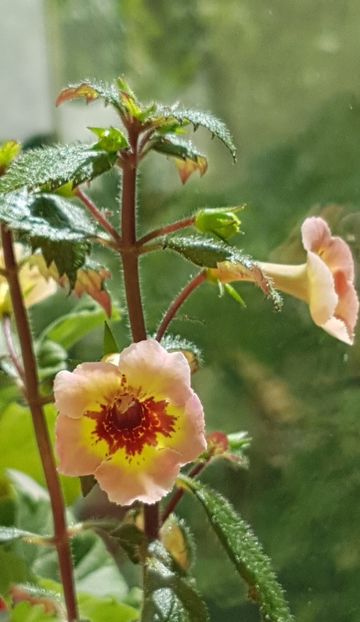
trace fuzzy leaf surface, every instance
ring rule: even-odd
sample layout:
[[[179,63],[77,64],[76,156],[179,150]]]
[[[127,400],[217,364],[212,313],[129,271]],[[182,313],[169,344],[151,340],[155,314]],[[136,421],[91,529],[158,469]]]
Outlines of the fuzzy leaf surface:
[[[53,191],[70,182],[74,187],[86,181],[90,181],[108,170],[115,164],[116,154],[96,148],[95,145],[73,144],[71,145],[57,145],[29,150],[20,155],[11,165],[4,176],[0,180],[0,193],[8,193],[24,188],[35,191],[41,190],[48,191]]]
[[[168,137],[157,136],[152,142],[152,148],[158,152],[174,158],[182,182],[185,183],[194,171],[199,171],[200,175],[204,175],[207,169],[208,165],[206,156],[197,150],[190,141],[186,141],[176,137],[166,136]]]
[[[158,111],[159,115],[157,122],[161,128],[161,119],[164,122],[176,122],[181,126],[192,124],[195,132],[198,127],[202,127],[209,131],[213,137],[217,137],[227,148],[230,152],[235,162],[236,159],[236,149],[229,130],[223,121],[220,120],[211,113],[190,109],[179,109],[175,107],[159,107]]]
[[[262,547],[249,526],[235,511],[229,502],[221,495],[200,482],[181,476],[179,480],[181,485],[192,493],[202,505],[212,527],[237,571],[249,586],[249,598],[258,603],[264,619],[269,622],[294,622],[291,614],[282,588],[278,582],[269,559],[263,551]]]

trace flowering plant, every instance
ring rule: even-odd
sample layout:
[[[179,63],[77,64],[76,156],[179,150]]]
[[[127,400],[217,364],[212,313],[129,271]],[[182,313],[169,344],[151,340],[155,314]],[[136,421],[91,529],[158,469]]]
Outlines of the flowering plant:
[[[235,148],[225,124],[209,114],[156,104],[143,105],[122,78],[109,85],[86,81],[62,90],[57,105],[83,97],[88,103],[99,99],[112,106],[119,116],[119,127],[91,128],[97,139],[92,145],[49,146],[19,154],[20,148],[13,140],[3,145],[0,157],[2,176],[0,183],[0,210],[2,253],[0,260],[0,312],[7,351],[4,367],[19,396],[29,407],[50,498],[54,534],[26,531],[18,525],[0,527],[0,537],[9,544],[18,540],[37,547],[51,547],[56,551],[61,585],[49,581],[43,568],[37,575],[35,563],[31,570],[32,586],[9,585],[0,601],[0,607],[5,613],[24,604],[26,613],[39,606],[53,619],[74,621],[89,617],[96,622],[105,602],[100,598],[85,599],[75,593],[80,579],[70,549],[78,550],[89,532],[121,566],[125,554],[133,565],[143,567],[141,597],[114,601],[111,620],[206,622],[208,610],[197,590],[191,572],[192,539],[187,525],[177,517],[178,505],[185,493],[202,506],[210,524],[241,579],[247,584],[248,594],[267,622],[290,622],[293,617],[269,560],[248,525],[222,495],[197,478],[209,464],[225,458],[238,468],[244,468],[249,438],[244,432],[206,434],[202,402],[192,387],[192,375],[201,363],[197,346],[170,332],[171,323],[189,296],[205,282],[215,283],[242,304],[242,298],[230,283],[237,281],[253,282],[279,309],[282,303],[279,290],[308,303],[313,321],[332,336],[349,345],[353,343],[359,303],[354,286],[354,266],[350,249],[341,238],[333,237],[326,222],[320,217],[306,218],[301,228],[306,261],[298,267],[260,262],[244,254],[229,240],[240,231],[239,207],[200,209],[192,216],[170,223],[139,236],[136,210],[137,172],[144,159],[154,152],[174,160],[183,184],[196,172],[205,175],[208,158],[183,138],[184,131],[201,126],[222,141],[235,159]],[[195,275],[169,305],[154,333],[146,325],[140,279],[140,257],[169,250],[197,266]],[[53,294],[58,285],[78,296],[89,294],[99,306],[80,307],[47,326],[36,343],[32,336],[26,309]],[[85,193],[83,185],[111,169],[121,175],[120,226]],[[114,256],[120,256],[129,330],[126,348],[120,348],[114,328],[120,313],[106,288]],[[96,325],[104,329],[103,359],[74,363],[68,350]],[[66,510],[58,473],[81,480],[82,497],[78,505]],[[56,432],[55,459],[43,405],[54,403],[57,414],[53,427]],[[101,247],[106,265],[100,265],[88,257],[95,246]]]

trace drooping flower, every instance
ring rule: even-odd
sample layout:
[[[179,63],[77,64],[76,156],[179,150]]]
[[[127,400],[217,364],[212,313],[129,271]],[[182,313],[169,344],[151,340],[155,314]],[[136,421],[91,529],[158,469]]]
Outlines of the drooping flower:
[[[18,272],[20,285],[23,295],[26,308],[28,308],[35,304],[40,302],[55,293],[57,287],[55,281],[50,278],[44,278],[39,269],[30,263],[28,259],[23,259],[23,247],[19,244],[15,244],[15,253],[16,259],[20,267]],[[12,306],[8,281],[5,275],[0,274],[0,317],[11,314],[12,312]],[[5,270],[4,258],[2,250],[0,250],[0,269]]]
[[[56,377],[54,387],[55,399],[59,414],[57,422],[57,451],[59,458],[59,471],[65,475],[76,476],[93,474],[111,501],[125,506],[137,500],[153,504],[171,490],[181,466],[197,458],[206,448],[203,411],[201,402],[190,386],[190,368],[184,356],[180,352],[168,353],[156,340],[146,340],[131,345],[118,355],[112,355],[102,362],[80,364],[73,372],[61,371]]]
[[[319,326],[336,338],[350,345],[354,343],[354,332],[358,316],[359,302],[354,285],[354,261],[349,247],[343,239],[331,235],[330,229],[326,222],[320,217],[310,217],[305,220],[301,227],[303,247],[307,253],[306,263],[299,265],[288,265],[257,262],[260,268],[272,281],[275,288],[283,292],[291,295],[308,303],[312,320]],[[218,264],[217,268],[210,270],[211,278],[216,278],[223,282],[239,280],[252,280],[251,274],[244,272],[243,267],[229,262],[223,262]]]

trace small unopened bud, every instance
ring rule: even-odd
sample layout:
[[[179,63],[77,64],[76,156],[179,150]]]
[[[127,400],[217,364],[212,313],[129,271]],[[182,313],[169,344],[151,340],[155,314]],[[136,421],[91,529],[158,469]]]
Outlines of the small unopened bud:
[[[242,209],[242,207],[226,208],[207,208],[201,209],[196,213],[194,225],[198,230],[204,233],[213,233],[223,240],[226,240],[240,232],[241,221],[236,214],[236,212]]]

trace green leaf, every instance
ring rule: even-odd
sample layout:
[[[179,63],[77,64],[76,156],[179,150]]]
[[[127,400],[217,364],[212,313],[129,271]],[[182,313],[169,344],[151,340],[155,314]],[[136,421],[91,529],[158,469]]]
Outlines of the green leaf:
[[[103,325],[106,317],[103,309],[98,306],[91,303],[89,304],[79,303],[71,313],[59,318],[47,326],[40,336],[39,340],[49,339],[59,344],[67,350],[69,349],[86,335],[95,329]],[[112,318],[115,321],[120,319],[120,312],[118,308],[114,308]]]
[[[82,617],[91,620],[91,622],[108,622],[112,621],[121,622],[131,622],[139,620],[139,612],[131,606],[119,602],[113,598],[104,598],[98,597],[88,594],[79,594],[79,609]]]
[[[192,173],[198,170],[201,176],[205,174],[208,166],[206,156],[198,151],[192,144],[190,141],[185,141],[175,137],[168,137],[156,136],[151,142],[153,150],[174,158],[177,166],[182,183],[185,183]]]
[[[236,158],[236,149],[229,131],[225,124],[211,113],[188,109],[179,109],[175,107],[170,107],[168,108],[159,106],[158,111],[158,118],[153,121],[156,128],[157,124],[161,127],[161,124],[165,121],[177,121],[182,126],[192,124],[195,132],[199,126],[206,129],[211,133],[213,137],[215,136],[227,147],[235,162]]]
[[[4,544],[5,543],[9,543],[20,539],[26,542],[33,543],[39,540],[40,536],[31,532],[16,528],[17,527],[6,527],[0,526],[0,543]]]
[[[5,142],[0,145],[0,174],[2,176],[11,163],[19,154],[21,150],[21,144],[15,141],[11,140]]]
[[[55,376],[56,373],[67,368],[67,352],[61,345],[49,339],[45,339],[37,343],[36,352],[37,359],[39,370],[39,377],[40,381],[44,381],[47,378]]]
[[[96,149],[101,149],[107,151],[111,153],[115,153],[130,146],[125,136],[118,128],[110,127],[109,128],[89,127],[88,129],[92,131],[100,139],[96,145]]]
[[[234,509],[226,499],[200,482],[181,475],[179,479],[179,484],[194,495],[204,508],[211,525],[218,537],[226,552],[239,574],[247,582],[249,589],[249,597],[258,603],[265,620],[269,622],[292,622],[293,618],[285,599],[283,590],[277,580],[269,559],[265,554],[260,544],[250,528],[242,518],[238,516]]]
[[[234,248],[214,239],[197,236],[189,236],[187,237],[177,236],[175,237],[168,237],[163,240],[163,248],[172,250],[178,253],[196,265],[203,267],[213,268],[217,267],[217,263],[225,261],[231,261],[234,255]],[[244,256],[244,261],[249,262],[252,260]]]
[[[179,622],[208,622],[208,615],[206,606],[196,590],[192,580],[175,570],[171,557],[159,542],[155,542],[150,545],[145,565],[144,596],[143,622]]]
[[[103,348],[103,352],[104,356],[110,354],[116,353],[120,351],[119,345],[117,343],[116,339],[108,322],[105,320],[104,327]]]
[[[32,580],[33,577],[30,571],[27,567],[23,559],[13,552],[5,550],[1,545],[0,547],[0,566],[1,570],[0,575],[0,593],[5,594],[13,583],[20,583]]]
[[[15,160],[6,173],[0,180],[0,193],[9,193],[24,188],[34,191],[53,191],[71,181],[73,187],[90,180],[110,169],[115,164],[116,155],[97,148],[96,145],[73,144],[71,145],[55,145],[26,151]]]
[[[41,604],[35,605],[28,602],[21,602],[16,605],[11,611],[9,622],[44,622],[57,621],[60,619],[56,615],[51,613],[47,613]]]
[[[201,351],[198,346],[193,343],[189,340],[182,337],[178,335],[167,334],[161,341],[162,346],[169,352],[180,352],[184,355],[188,362],[191,369],[192,373],[194,373],[201,367],[203,363],[203,359]]]
[[[119,89],[114,83],[110,84],[102,81],[86,80],[79,83],[69,85],[61,91],[56,101],[57,106],[67,101],[81,98],[85,98],[87,103],[89,103],[98,99],[102,99],[106,105],[110,104],[122,113],[123,109],[119,97]]]

